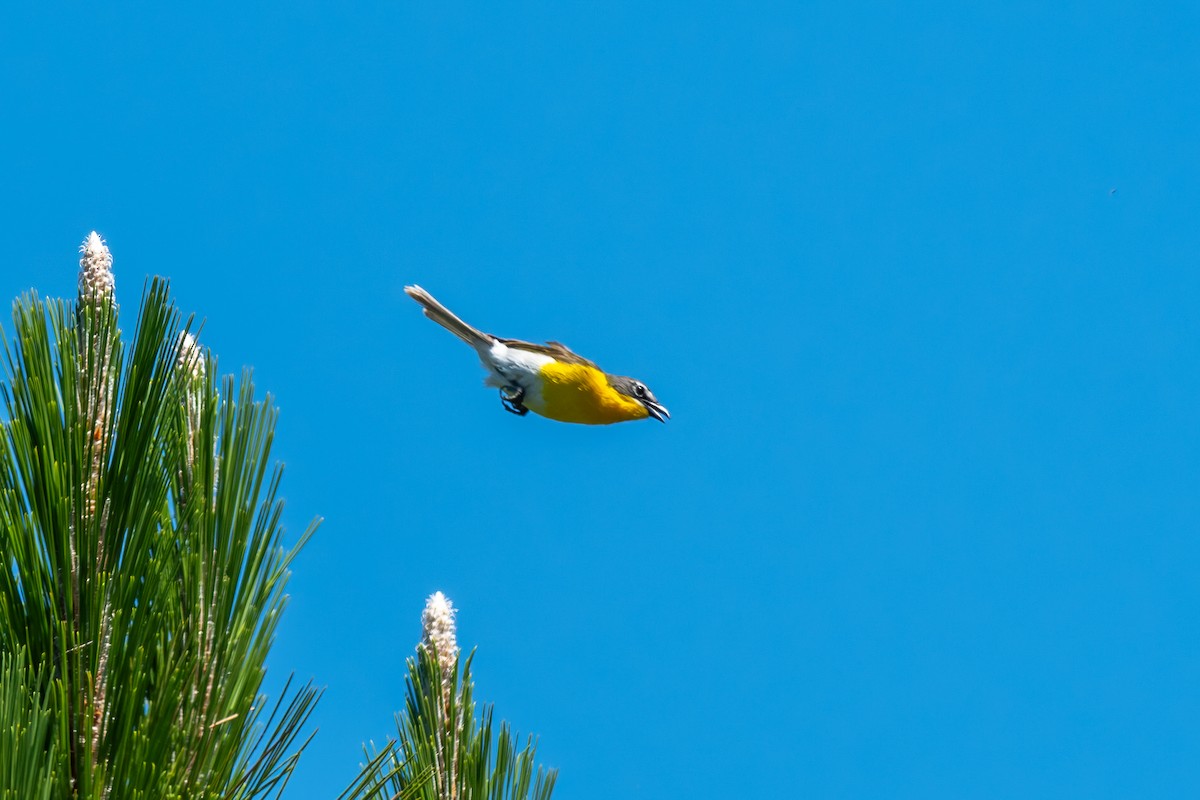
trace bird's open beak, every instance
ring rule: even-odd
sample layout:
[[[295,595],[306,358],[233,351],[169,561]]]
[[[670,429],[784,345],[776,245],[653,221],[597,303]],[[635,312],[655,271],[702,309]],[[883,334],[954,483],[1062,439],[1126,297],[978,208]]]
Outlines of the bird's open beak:
[[[668,409],[660,403],[646,400],[642,402],[650,415],[659,421],[665,423],[670,417]]]

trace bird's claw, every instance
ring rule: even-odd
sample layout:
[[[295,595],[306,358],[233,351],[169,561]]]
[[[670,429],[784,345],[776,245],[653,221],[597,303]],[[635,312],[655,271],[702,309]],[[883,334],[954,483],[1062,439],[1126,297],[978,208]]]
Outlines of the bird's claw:
[[[529,413],[529,409],[522,404],[525,395],[525,391],[522,387],[517,387],[514,393],[501,389],[500,394],[502,405],[509,412],[523,417]]]

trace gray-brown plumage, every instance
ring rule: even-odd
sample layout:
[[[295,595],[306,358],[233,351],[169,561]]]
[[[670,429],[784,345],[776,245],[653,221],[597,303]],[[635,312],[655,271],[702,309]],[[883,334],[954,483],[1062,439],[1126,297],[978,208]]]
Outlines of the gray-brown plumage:
[[[548,356],[563,362],[587,365],[599,369],[598,365],[573,351],[561,342],[549,341],[543,345],[517,339],[509,339],[488,334],[468,324],[452,312],[421,287],[414,285],[405,287],[404,292],[421,305],[425,316],[441,325],[471,346],[476,347],[480,344],[489,345],[494,342],[498,341],[508,346]]]

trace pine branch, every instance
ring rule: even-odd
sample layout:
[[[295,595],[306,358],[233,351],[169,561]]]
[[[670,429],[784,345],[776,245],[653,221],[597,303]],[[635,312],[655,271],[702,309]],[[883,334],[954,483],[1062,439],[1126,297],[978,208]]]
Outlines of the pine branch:
[[[6,416],[0,423],[0,557],[9,568],[0,571],[0,650],[46,654],[39,667],[0,665],[13,679],[0,685],[0,729],[23,718],[46,721],[44,750],[52,755],[54,796],[89,798],[278,797],[308,740],[301,736],[319,693],[310,686],[284,693],[264,719],[263,665],[283,608],[289,565],[315,527],[315,521],[290,551],[283,548],[282,503],[277,498],[281,472],[270,456],[276,413],[269,399],[257,400],[249,373],[216,381],[214,360],[181,330],[181,315],[169,300],[167,282],[155,279],[144,290],[134,335],[126,342],[118,329],[111,254],[95,233],[84,243],[76,304],[25,297],[15,303],[13,337],[3,339],[5,379],[0,386]],[[27,704],[4,701],[10,686],[25,686]]]
[[[406,708],[397,717],[397,740],[368,761],[343,797],[358,800],[411,796],[423,800],[549,800],[558,772],[536,765],[536,739],[528,737],[523,748],[517,745],[518,738],[504,722],[496,733],[492,706],[476,707],[471,669],[473,655],[461,660],[456,638],[453,605],[439,592],[429,598],[423,616],[423,636],[415,657],[408,660]]]

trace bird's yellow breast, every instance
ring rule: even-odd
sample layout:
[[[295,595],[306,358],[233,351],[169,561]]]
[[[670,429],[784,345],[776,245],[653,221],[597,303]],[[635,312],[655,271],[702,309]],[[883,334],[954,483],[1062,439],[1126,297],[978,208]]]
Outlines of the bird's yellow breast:
[[[525,404],[533,411],[548,418],[565,422],[588,424],[605,424],[646,418],[649,414],[642,404],[612,388],[603,372],[591,366],[553,361],[539,368],[540,398],[527,398]]]

